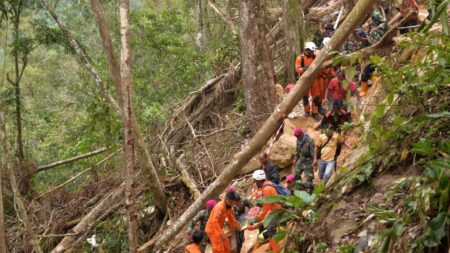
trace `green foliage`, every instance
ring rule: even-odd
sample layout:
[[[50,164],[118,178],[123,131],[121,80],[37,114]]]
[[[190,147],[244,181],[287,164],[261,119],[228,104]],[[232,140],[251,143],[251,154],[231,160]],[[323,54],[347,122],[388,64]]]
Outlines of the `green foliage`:
[[[415,63],[398,67],[393,59],[382,59],[378,57],[372,57],[371,61],[378,66],[378,73],[381,77],[388,93],[385,101],[388,105],[378,105],[375,110],[371,122],[371,127],[367,135],[370,150],[363,160],[372,157],[372,169],[380,171],[384,168],[395,169],[405,167],[400,164],[406,160],[414,158],[416,166],[424,170],[423,175],[406,177],[394,182],[386,193],[386,203],[401,195],[404,199],[402,213],[398,213],[393,210],[386,210],[377,206],[368,206],[368,211],[374,214],[378,223],[383,224],[388,227],[379,235],[379,242],[372,247],[380,252],[391,252],[399,237],[413,224],[420,223],[424,229],[424,233],[407,247],[412,252],[420,252],[426,248],[439,246],[443,238],[449,235],[448,226],[449,220],[448,213],[450,185],[449,181],[450,173],[448,130],[448,102],[445,98],[448,89],[446,85],[450,82],[448,65],[450,40],[447,36],[433,35],[413,34],[413,40],[403,45],[404,48],[414,47],[420,49],[418,53],[424,56],[417,58]],[[353,177],[361,180],[364,168],[358,168]]]
[[[341,253],[352,253],[354,248],[355,247],[351,244],[345,243],[347,244],[342,245],[338,248],[338,252]]]
[[[132,16],[132,45],[134,49],[134,65],[133,80],[136,110],[145,124],[163,123],[169,114],[167,108],[177,103],[188,94],[203,84],[210,76],[209,69],[205,62],[205,58],[196,48],[189,34],[193,33],[191,21],[177,9],[155,10],[148,10],[134,12]]]
[[[118,217],[113,219],[109,219],[102,222],[98,222],[94,224],[94,228],[91,235],[95,234],[97,243],[100,245],[98,248],[94,248],[88,244],[86,240],[81,241],[80,245],[77,245],[75,249],[78,252],[87,252],[91,253],[98,252],[128,252],[127,231],[125,222],[122,217]]]
[[[315,188],[314,193],[310,194],[304,191],[294,190],[293,195],[286,196],[280,195],[265,197],[257,201],[260,203],[277,203],[284,207],[272,212],[264,218],[263,224],[266,228],[272,221],[276,220],[280,223],[286,224],[291,223],[292,227],[299,227],[304,229],[310,224],[317,219],[317,215],[314,212],[314,202],[324,189],[324,185],[321,184]],[[280,241],[286,238],[295,237],[295,233],[299,233],[294,229],[290,230],[292,231],[280,230],[275,237],[275,241]]]

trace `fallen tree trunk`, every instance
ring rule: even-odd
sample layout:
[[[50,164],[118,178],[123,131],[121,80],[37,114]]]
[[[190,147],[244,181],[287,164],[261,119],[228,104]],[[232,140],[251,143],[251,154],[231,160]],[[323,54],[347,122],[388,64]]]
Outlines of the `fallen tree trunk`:
[[[395,45],[395,41],[393,39],[398,33],[398,28],[406,23],[412,15],[414,13],[410,13],[409,15],[393,25],[377,43],[369,47],[364,48],[360,50],[344,56],[342,56],[342,62],[349,62],[355,55],[360,54],[362,55],[362,59],[364,60],[368,59],[371,55],[384,52],[390,50]],[[331,59],[323,64],[325,67],[329,67],[334,63]]]
[[[137,252],[155,252],[180,231],[194,216],[199,211],[200,211],[208,199],[219,195],[239,172],[244,165],[255,155],[256,155],[276,131],[284,119],[293,109],[308,90],[312,82],[320,69],[322,64],[329,58],[330,53],[337,50],[354,30],[369,10],[378,1],[366,0],[361,0],[356,5],[336,32],[332,37],[331,40],[303,75],[283,102],[277,106],[275,110],[265,122],[262,127],[242,150],[235,155],[232,161],[212,184],[208,186],[198,199],[168,228],[164,232],[154,243],[150,241],[141,246]]]
[[[309,13],[307,14],[305,18],[309,20],[319,21],[320,20],[324,17],[339,10],[342,6],[343,4],[342,2],[344,1],[336,1],[326,7],[315,7],[311,8]]]
[[[168,144],[171,154],[189,135],[191,131],[190,127],[195,128],[202,123],[206,117],[210,116],[210,112],[213,107],[230,105],[234,100],[234,98],[238,91],[237,86],[241,74],[239,68],[235,67],[233,70],[216,78],[210,80],[198,91],[192,94],[190,98],[184,103],[183,107],[174,114],[167,124],[162,134],[165,140],[164,142]]]
[[[113,191],[104,198],[95,208],[91,209],[87,215],[83,217],[80,221],[63,239],[50,253],[61,253],[68,249],[76,240],[80,235],[82,235],[88,231],[94,222],[115,204],[123,201],[123,197],[125,186],[124,182]]]
[[[104,153],[108,149],[105,147],[85,154],[80,155],[67,159],[66,159],[49,164],[48,165],[40,166],[33,172],[36,173],[52,168],[66,164],[71,163],[76,161],[94,156],[100,154]]]
[[[72,182],[81,176],[92,170],[92,168],[96,167],[100,165],[105,162],[115,154],[118,150],[116,150],[108,156],[96,164],[87,169],[86,169],[82,171],[76,175],[72,177],[68,180],[64,182],[50,190],[38,196],[35,200],[39,199],[49,194],[54,191],[63,187],[69,183]]]
[[[191,193],[195,200],[199,198],[201,194],[197,187],[195,182],[191,177],[187,170],[185,165],[181,162],[181,157],[175,160],[177,168],[179,169],[181,178],[185,185],[190,189]]]
[[[0,110],[0,143],[3,150],[2,155],[4,156],[4,160],[6,164],[6,169],[8,174],[11,187],[13,192],[15,208],[17,213],[18,218],[24,225],[26,233],[31,244],[35,252],[42,253],[44,252],[41,247],[38,240],[33,231],[33,225],[28,215],[24,202],[17,184],[16,176],[13,167],[13,163],[11,160],[9,143],[6,137],[6,131],[4,114]],[[0,218],[3,220],[3,217]]]
[[[233,100],[229,97],[237,95],[236,94],[241,75],[239,65],[240,67],[240,63],[229,72],[207,81],[204,86],[197,91],[191,94],[189,98],[184,102],[182,107],[174,113],[163,129],[162,134],[164,138],[164,142],[168,144],[170,149],[171,153],[182,144],[186,137],[189,136],[190,128],[187,122],[188,121],[194,129],[204,120],[204,117],[208,116],[211,108],[218,105],[225,106],[230,105]],[[269,32],[266,36],[266,41],[268,45],[272,44],[278,37],[284,28],[284,21],[282,18]]]

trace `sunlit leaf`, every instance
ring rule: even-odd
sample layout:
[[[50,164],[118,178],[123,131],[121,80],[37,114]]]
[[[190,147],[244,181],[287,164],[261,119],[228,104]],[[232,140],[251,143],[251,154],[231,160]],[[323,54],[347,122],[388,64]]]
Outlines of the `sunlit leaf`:
[[[266,216],[263,222],[263,226],[266,227],[275,220],[279,218],[282,213],[282,210],[277,210],[273,211]]]

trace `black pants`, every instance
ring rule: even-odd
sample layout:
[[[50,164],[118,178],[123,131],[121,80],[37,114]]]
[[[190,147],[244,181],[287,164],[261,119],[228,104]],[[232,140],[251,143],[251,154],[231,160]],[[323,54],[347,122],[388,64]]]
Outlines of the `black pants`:
[[[366,82],[369,80],[375,70],[375,66],[373,64],[370,64],[366,65],[362,73],[361,77],[361,81]]]
[[[259,228],[259,232],[264,234],[263,235],[264,239],[273,238],[276,234],[277,233],[278,219],[274,219],[270,224],[269,223],[266,229],[262,224]],[[264,232],[262,231],[267,230]]]
[[[418,23],[419,22],[415,19],[411,19],[407,21],[404,26],[406,27],[411,26],[417,25]],[[400,31],[400,34],[404,34],[409,32],[409,29],[407,28],[402,29],[398,30]],[[403,19],[403,17],[400,18]]]

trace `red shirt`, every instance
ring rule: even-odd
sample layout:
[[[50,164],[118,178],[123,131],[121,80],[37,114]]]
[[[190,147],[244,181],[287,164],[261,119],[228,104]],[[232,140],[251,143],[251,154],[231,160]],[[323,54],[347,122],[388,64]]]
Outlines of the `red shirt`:
[[[346,98],[347,90],[356,91],[357,87],[356,87],[355,83],[347,79],[347,81],[349,84],[348,88],[346,89],[338,79],[339,78],[335,77],[329,82],[328,89],[328,95],[332,97],[333,99],[338,100],[343,100]]]

